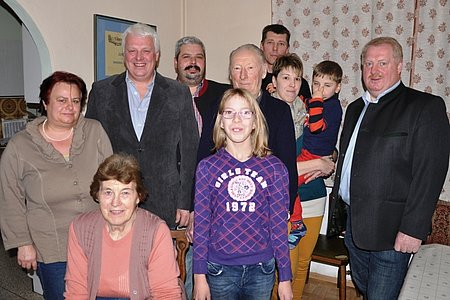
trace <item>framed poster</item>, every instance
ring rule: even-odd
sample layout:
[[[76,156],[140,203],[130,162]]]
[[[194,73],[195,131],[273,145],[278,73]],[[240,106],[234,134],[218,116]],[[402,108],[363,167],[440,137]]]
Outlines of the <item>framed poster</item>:
[[[103,79],[115,74],[122,73],[125,69],[123,62],[123,57],[122,34],[129,26],[138,22],[95,14],[94,19],[94,75],[95,81]],[[152,27],[156,30],[156,26],[148,25]]]

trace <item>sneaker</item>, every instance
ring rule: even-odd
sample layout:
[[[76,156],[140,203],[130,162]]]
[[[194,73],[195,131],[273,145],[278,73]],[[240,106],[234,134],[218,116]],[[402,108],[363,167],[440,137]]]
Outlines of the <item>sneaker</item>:
[[[291,223],[291,230],[288,236],[288,242],[290,251],[291,250],[295,248],[298,244],[301,238],[306,235],[307,229],[302,220],[300,220]]]

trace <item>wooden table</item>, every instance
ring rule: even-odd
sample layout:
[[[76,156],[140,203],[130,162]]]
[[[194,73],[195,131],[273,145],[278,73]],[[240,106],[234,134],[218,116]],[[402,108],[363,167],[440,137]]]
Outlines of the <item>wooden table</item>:
[[[439,300],[446,299],[450,299],[450,246],[438,244],[430,244],[428,245],[422,245],[411,261],[400,295],[398,299],[404,300],[421,299],[434,299]]]

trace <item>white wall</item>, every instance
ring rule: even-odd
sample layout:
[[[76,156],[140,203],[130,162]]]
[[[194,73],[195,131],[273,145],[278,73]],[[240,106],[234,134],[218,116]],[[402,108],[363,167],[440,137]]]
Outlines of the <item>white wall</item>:
[[[49,61],[42,64],[43,77],[56,70],[66,70],[80,75],[86,82],[90,86],[94,79],[93,14],[99,14],[156,25],[161,41],[161,58],[159,70],[163,75],[174,78],[175,74],[173,68],[174,45],[177,39],[186,34],[197,35],[204,40],[208,53],[208,74],[210,78],[222,81],[227,81],[227,68],[229,52],[241,44],[251,42],[258,44],[260,39],[260,33],[263,26],[270,23],[271,17],[271,0],[248,0],[244,1],[236,0],[168,0],[164,1],[152,0],[134,0],[130,2],[119,0],[97,1],[86,0],[70,1],[48,0],[5,0],[25,22],[23,15],[27,15],[33,24],[25,24],[33,36],[33,26],[35,26],[48,50]],[[39,41],[35,40],[39,48]],[[45,51],[40,54],[45,56]]]
[[[23,95],[24,91],[23,83],[22,62],[21,55],[22,51],[21,30],[21,25],[10,13],[0,6],[0,80],[0,96],[14,96]]]
[[[126,2],[119,0],[98,1],[82,0],[74,1],[42,0],[38,1],[30,0],[6,0],[7,3],[20,6],[28,14],[40,33],[48,49],[50,60],[50,66],[42,66],[52,72],[58,70],[66,70],[80,75],[89,86],[94,79],[93,14],[99,14],[157,25],[162,42],[161,47],[162,54],[161,73],[167,73],[172,69],[167,69],[167,63],[173,55],[169,55],[172,51],[171,41],[176,39],[180,35],[182,20],[182,0],[159,1],[155,0],[135,0],[131,2]],[[46,76],[50,74],[42,74]]]
[[[225,1],[215,0],[184,0],[189,4],[186,8],[186,23],[184,35],[195,35],[204,42],[207,54],[207,77],[222,82],[228,82],[228,62],[230,52],[242,44],[253,43],[259,46],[263,27],[271,23],[271,0],[248,0],[244,1],[236,0],[229,0]]]

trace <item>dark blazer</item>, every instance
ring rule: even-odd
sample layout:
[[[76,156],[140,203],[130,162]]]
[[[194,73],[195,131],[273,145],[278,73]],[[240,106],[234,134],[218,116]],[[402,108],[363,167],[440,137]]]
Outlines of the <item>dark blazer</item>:
[[[296,162],[296,147],[294,127],[292,117],[289,106],[282,101],[271,96],[267,92],[263,92],[259,103],[260,107],[266,119],[269,132],[269,147],[275,156],[279,158],[286,166],[289,174],[290,209],[292,211],[295,198],[297,194],[297,184],[298,180]],[[212,105],[209,114],[204,118],[202,135],[200,141],[198,155],[198,161],[212,154],[212,149],[214,145],[212,137],[213,133],[214,124],[217,114],[221,98],[216,103]]]
[[[203,79],[203,85],[200,91],[198,96],[194,98],[195,103],[198,110],[203,119],[205,118],[212,106],[219,101],[222,97],[225,91],[231,88],[231,85],[227,84],[220,83],[207,79]]]
[[[350,202],[352,233],[355,244],[360,248],[373,251],[392,250],[395,243],[396,236],[399,231],[416,238],[424,240],[429,232],[432,215],[443,185],[448,168],[450,145],[450,129],[444,102],[442,98],[408,88],[402,84],[381,98],[377,104],[369,104],[359,130],[355,147],[351,173],[350,192]],[[360,98],[348,106],[340,140],[340,152],[330,208],[334,208],[338,195],[343,161],[351,136],[364,105],[364,101]]]
[[[94,83],[90,92],[86,116],[100,121],[108,135],[115,153],[124,152],[135,156],[139,162],[144,183],[149,193],[147,200],[141,206],[162,218],[172,229],[175,225],[176,208],[189,210],[191,206],[198,142],[198,134],[196,122],[194,115],[192,97],[187,87],[173,80],[164,77],[156,72],[154,86],[141,139],[137,139],[132,123],[129,107],[125,77],[126,72]]]

